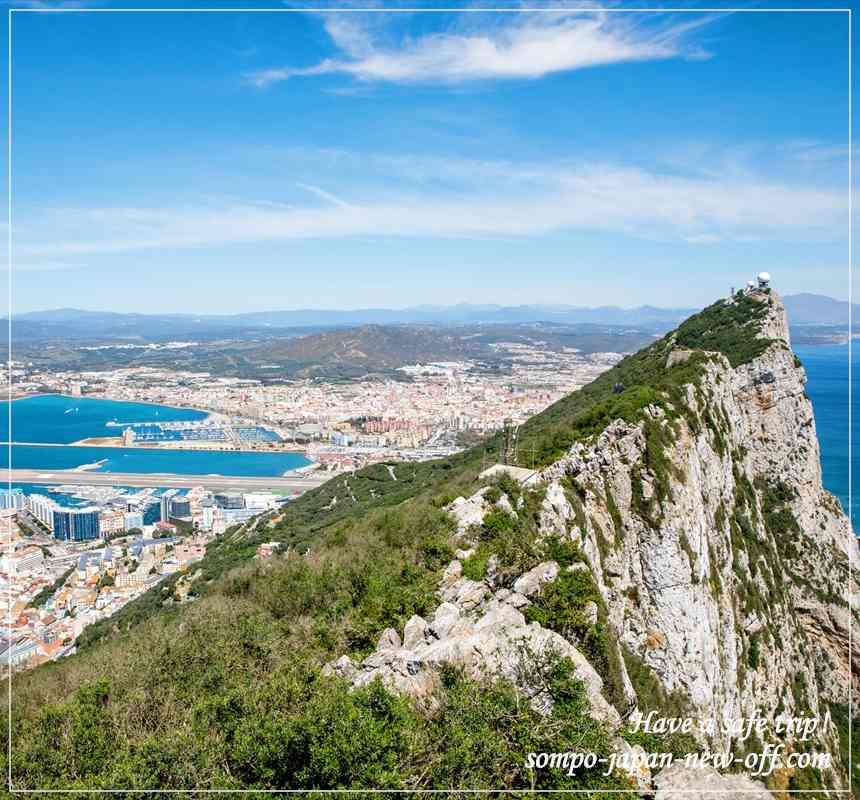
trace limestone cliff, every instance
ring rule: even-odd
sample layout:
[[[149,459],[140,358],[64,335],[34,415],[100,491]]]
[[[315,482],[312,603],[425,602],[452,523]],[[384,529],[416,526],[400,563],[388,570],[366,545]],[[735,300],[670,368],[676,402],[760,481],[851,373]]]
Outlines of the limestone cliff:
[[[622,646],[652,669],[668,692],[680,690],[700,715],[739,717],[755,712],[823,712],[822,701],[846,702],[849,681],[848,628],[857,589],[848,560],[856,567],[859,549],[837,500],[822,488],[819,451],[811,403],[805,393],[805,372],[791,351],[784,308],[774,292],[755,297],[767,310],[759,333],[772,341],[761,355],[735,368],[719,353],[704,363],[702,379],[685,387],[687,410],[670,423],[660,408],[647,409],[652,422],[611,424],[593,443],[574,445],[570,454],[539,475],[549,486],[545,503],[545,526],[575,538],[587,553]],[[660,446],[666,462],[649,466],[649,433],[673,427]],[[673,349],[669,361],[687,355]]]
[[[489,497],[487,488],[447,506],[458,522],[458,559],[448,566],[439,588],[440,605],[432,619],[412,618],[403,634],[387,629],[376,652],[358,664],[345,657],[329,667],[360,685],[379,675],[389,686],[422,697],[430,694],[438,665],[454,662],[476,675],[498,672],[516,681],[523,645],[539,651],[551,647],[570,657],[588,690],[593,714],[614,728],[633,707],[647,712],[654,699],[694,717],[722,719],[786,713],[823,715],[831,703],[845,703],[850,680],[860,688],[860,657],[853,655],[854,675],[849,668],[849,622],[856,609],[857,542],[836,499],[822,488],[818,441],[803,368],[791,350],[785,311],[775,291],[743,293],[719,303],[647,350],[643,362],[662,376],[657,386],[616,386],[617,396],[577,418],[578,432],[564,454],[525,481],[539,499],[539,537],[556,537],[574,545],[585,559],[565,567],[546,559],[519,576],[510,572],[495,554],[478,575],[463,570],[480,544],[479,528],[488,514],[522,515],[522,497]],[[590,664],[575,632],[550,630],[523,614],[560,575],[587,569],[600,594],[577,611],[589,624],[605,621],[616,669],[616,696],[607,701],[601,664]],[[820,735],[817,746],[839,749],[832,724]],[[650,698],[642,697],[643,674],[658,687]],[[727,736],[716,732],[708,744],[728,746]],[[523,689],[539,704],[541,696],[520,679]]]

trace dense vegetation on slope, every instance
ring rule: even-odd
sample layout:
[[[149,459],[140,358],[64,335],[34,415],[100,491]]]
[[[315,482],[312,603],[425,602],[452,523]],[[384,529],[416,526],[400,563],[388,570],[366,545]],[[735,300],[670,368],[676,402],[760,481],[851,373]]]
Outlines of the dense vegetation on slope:
[[[358,657],[371,651],[384,627],[401,627],[412,614],[428,614],[438,602],[435,593],[441,571],[452,557],[452,520],[442,509],[453,497],[474,492],[480,468],[502,441],[499,437],[446,461],[373,467],[332,481],[291,504],[275,524],[247,538],[239,530],[210,546],[192,588],[196,601],[180,604],[172,601],[172,585],[160,587],[127,608],[119,618],[88,629],[79,654],[14,678],[13,772],[20,787],[263,787],[322,788],[379,785],[404,788],[497,787],[625,788],[619,777],[524,769],[529,751],[554,751],[576,740],[582,748],[607,753],[607,733],[589,717],[582,687],[572,678],[570,664],[560,659],[535,660],[529,667],[555,701],[552,715],[540,717],[502,680],[473,681],[448,670],[435,698],[439,710],[428,714],[377,685],[351,693],[342,680],[321,676],[322,664],[346,652]],[[635,418],[648,403],[678,409],[680,386],[696,378],[705,355],[699,353],[667,370],[666,358],[676,340],[666,336],[524,426],[524,441],[539,444],[542,463],[560,455],[573,440],[595,435],[613,418]],[[618,654],[605,623],[605,611],[590,577],[574,572],[551,586],[528,612],[531,618],[570,637],[605,674],[608,696],[621,706],[621,691],[613,677]],[[580,558],[566,543],[536,539],[539,493],[526,492],[517,518],[493,511],[476,534],[480,545],[463,570],[480,578],[493,554],[512,576],[548,557],[569,565]],[[721,302],[704,312],[706,322],[685,323],[677,333],[689,348],[698,340],[734,359],[747,357],[753,328],[736,338],[722,322],[738,310]],[[250,560],[258,542],[272,538],[291,546],[288,554],[263,563]],[[641,702],[665,702],[642,667],[635,674]],[[491,490],[517,499],[519,488],[502,482]],[[590,600],[599,606],[597,622],[586,620],[583,609]]]
[[[526,753],[557,749],[560,742],[579,741],[586,749],[605,754],[609,749],[609,735],[590,718],[584,692],[565,660],[536,658],[528,666],[533,684],[547,687],[555,706],[549,718],[536,713],[505,681],[473,682],[454,671],[446,672],[436,698],[439,711],[429,715],[377,685],[350,693],[342,680],[321,676],[322,663],[344,652],[361,655],[372,650],[383,627],[401,627],[412,613],[428,614],[438,602],[434,594],[442,567],[451,559],[452,518],[431,504],[409,499],[401,505],[330,526],[310,555],[292,554],[269,562],[249,564],[218,579],[200,600],[171,615],[158,615],[76,656],[15,678],[13,770],[19,786],[60,787],[340,787],[378,785],[402,788],[529,787],[625,788],[623,779],[601,777],[598,771],[568,776],[563,772],[525,770]],[[517,528],[510,517],[505,541],[519,570],[560,549],[558,544],[536,542],[534,517],[522,515],[528,522]],[[501,531],[491,519],[483,535],[488,542]]]
[[[682,387],[697,380],[701,366],[707,357],[704,352],[697,352],[667,369],[667,359],[674,349],[715,352],[724,355],[734,367],[750,361],[765,351],[772,341],[757,335],[768,308],[767,301],[757,300],[739,293],[731,302],[720,300],[682,323],[677,329],[634,354],[626,357],[611,369],[580,390],[563,398],[521,427],[519,438],[519,460],[522,466],[544,466],[563,456],[573,443],[600,432],[615,418],[630,422],[642,418],[642,409],[651,404],[661,405],[672,414],[686,407],[680,397]],[[619,395],[613,391],[618,383],[624,388]]]

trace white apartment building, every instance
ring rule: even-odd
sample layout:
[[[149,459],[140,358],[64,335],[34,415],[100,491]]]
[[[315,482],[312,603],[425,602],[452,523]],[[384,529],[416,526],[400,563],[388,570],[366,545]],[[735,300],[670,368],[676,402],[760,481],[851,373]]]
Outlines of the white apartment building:
[[[44,563],[44,556],[42,551],[39,547],[33,546],[27,546],[5,555],[0,560],[0,570],[11,577],[16,576],[30,574],[41,571]]]

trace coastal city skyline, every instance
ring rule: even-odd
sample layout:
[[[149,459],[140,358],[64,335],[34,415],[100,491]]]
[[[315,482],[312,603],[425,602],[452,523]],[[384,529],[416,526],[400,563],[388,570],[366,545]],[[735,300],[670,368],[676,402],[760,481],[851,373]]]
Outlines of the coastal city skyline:
[[[844,67],[847,21],[841,14],[656,13],[641,15],[555,11],[548,13],[288,13],[254,14],[17,13],[13,14],[13,312],[59,307],[211,313],[279,308],[398,308],[423,303],[701,306],[727,291],[727,272],[778,272],[783,293],[812,291],[847,299],[847,78]],[[46,302],[45,280],[61,303]]]

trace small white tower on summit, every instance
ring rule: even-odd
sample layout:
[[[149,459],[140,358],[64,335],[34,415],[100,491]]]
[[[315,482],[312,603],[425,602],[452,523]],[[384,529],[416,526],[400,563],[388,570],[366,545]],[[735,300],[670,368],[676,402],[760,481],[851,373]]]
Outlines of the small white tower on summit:
[[[757,277],[758,288],[763,289],[768,288],[771,278],[770,274],[767,272],[760,272]]]

